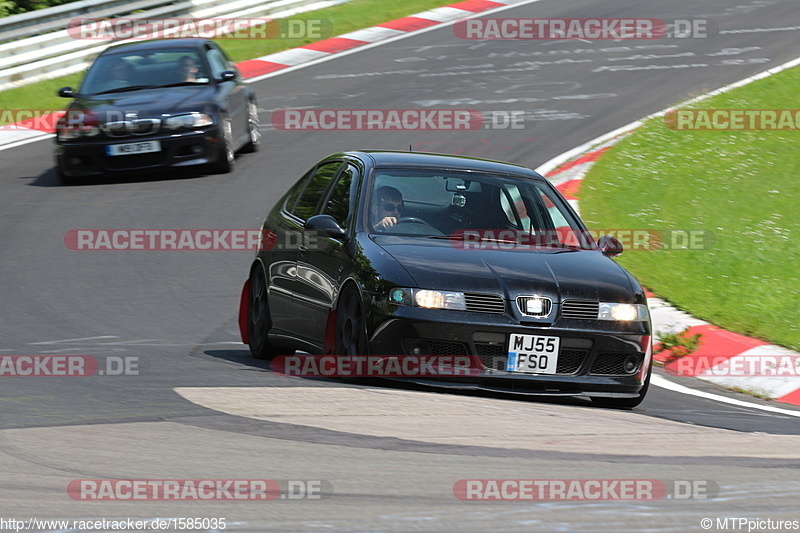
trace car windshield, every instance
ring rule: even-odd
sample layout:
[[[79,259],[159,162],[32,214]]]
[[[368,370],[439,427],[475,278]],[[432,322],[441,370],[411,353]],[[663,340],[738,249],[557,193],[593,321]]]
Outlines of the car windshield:
[[[447,170],[403,169],[376,169],[371,180],[367,226],[370,234],[413,235],[427,238],[524,244],[535,246],[563,248],[594,248],[595,244],[566,206],[563,200],[547,183],[532,179],[496,174]]]
[[[148,88],[168,86],[203,84],[209,83],[208,73],[197,51],[191,48],[176,48],[118,53],[99,56],[87,73],[79,91],[83,94],[97,94],[119,92]]]

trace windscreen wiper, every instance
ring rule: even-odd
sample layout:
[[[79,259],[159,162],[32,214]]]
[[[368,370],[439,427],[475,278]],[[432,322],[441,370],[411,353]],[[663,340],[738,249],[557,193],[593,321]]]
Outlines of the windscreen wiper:
[[[156,88],[160,86],[156,85],[133,85],[135,86],[130,86],[117,88],[99,92],[93,94],[104,94],[130,91],[144,89]]]

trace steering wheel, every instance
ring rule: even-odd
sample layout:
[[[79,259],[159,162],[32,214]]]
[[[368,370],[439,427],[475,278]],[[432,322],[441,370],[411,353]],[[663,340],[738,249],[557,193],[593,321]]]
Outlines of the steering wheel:
[[[397,223],[408,223],[423,224],[428,225],[428,223],[420,218],[408,216],[406,217],[401,217],[397,219]]]

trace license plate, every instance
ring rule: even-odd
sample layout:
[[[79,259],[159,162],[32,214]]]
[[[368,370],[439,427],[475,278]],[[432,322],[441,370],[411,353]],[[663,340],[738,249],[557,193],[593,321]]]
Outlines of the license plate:
[[[157,152],[161,151],[160,142],[158,141],[143,141],[141,142],[127,143],[123,144],[107,145],[106,148],[107,155],[112,156],[128,155],[137,154]]]
[[[509,338],[507,366],[507,371],[543,374],[556,374],[560,341],[560,337],[530,335],[524,334],[511,334]]]

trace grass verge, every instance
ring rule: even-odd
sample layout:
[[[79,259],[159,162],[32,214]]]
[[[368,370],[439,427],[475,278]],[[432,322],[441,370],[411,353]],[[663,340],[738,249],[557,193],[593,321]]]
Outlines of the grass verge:
[[[445,5],[451,4],[454,0],[404,0],[400,2],[390,2],[386,0],[352,0],[351,2],[316,11],[305,13],[291,17],[295,20],[308,20],[317,19],[325,21],[325,27],[332,27],[332,36],[339,35]],[[66,100],[55,95],[58,88],[65,86],[77,87],[82,77],[81,73],[35,83],[0,92],[0,109],[64,109]],[[304,45],[315,41],[315,38],[295,39],[243,40],[222,39],[218,41],[233,60],[237,62]],[[0,116],[0,124],[8,123],[3,121]]]
[[[580,195],[582,215],[590,227],[668,230],[708,230],[715,238],[702,249],[661,249],[653,251],[629,251],[618,260],[644,284],[679,308],[721,327],[800,351],[800,247],[793,245],[800,236],[800,220],[797,203],[800,199],[800,131],[675,131],[667,128],[663,118],[653,119],[608,151],[591,170],[583,182]],[[794,68],[690,106],[701,109],[797,109],[796,91],[800,81],[800,68]]]

